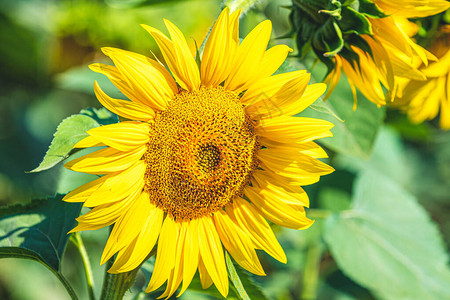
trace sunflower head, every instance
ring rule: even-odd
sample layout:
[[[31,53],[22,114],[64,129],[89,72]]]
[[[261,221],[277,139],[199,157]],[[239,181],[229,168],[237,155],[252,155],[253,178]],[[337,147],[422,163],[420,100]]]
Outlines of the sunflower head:
[[[224,207],[235,196],[241,195],[243,188],[248,182],[252,172],[257,166],[256,152],[259,148],[253,122],[245,113],[236,92],[225,90],[222,86],[212,88],[202,87],[198,90],[188,92],[184,91],[176,95],[165,110],[158,114],[155,120],[145,159],[147,165],[146,182],[146,189],[155,203],[176,220],[188,220],[209,215]]]
[[[334,170],[318,159],[326,157],[326,153],[312,140],[330,135],[331,123],[319,119],[293,117],[314,102],[326,89],[323,83],[308,85],[310,75],[301,70],[272,76],[292,50],[283,44],[267,49],[271,31],[271,21],[260,22],[241,43],[238,34],[239,11],[231,14],[226,8],[220,15],[211,31],[198,66],[183,35],[173,23],[165,21],[170,37],[155,28],[143,26],[153,37],[159,46],[168,69],[159,62],[142,55],[114,48],[106,48],[102,51],[113,60],[114,65],[92,64],[91,69],[107,76],[128,99],[114,99],[105,94],[96,82],[94,88],[98,100],[108,109],[127,120],[89,130],[89,136],[76,144],[75,148],[104,147],[99,150],[68,162],[65,166],[71,170],[101,175],[97,179],[70,192],[63,200],[71,202],[82,202],[93,209],[77,219],[79,224],[72,231],[91,230],[114,225],[101,258],[102,263],[116,256],[110,272],[115,273],[131,271],[139,266],[157,244],[157,251],[154,269],[147,291],[152,291],[167,283],[163,297],[170,297],[182,283],[180,294],[185,291],[198,269],[202,286],[207,289],[213,282],[224,297],[228,294],[228,280],[223,248],[245,269],[259,275],[265,275],[255,251],[260,248],[280,261],[286,262],[286,257],[275,237],[267,220],[290,228],[305,229],[313,223],[304,212],[309,200],[301,186],[317,182],[321,176]]]

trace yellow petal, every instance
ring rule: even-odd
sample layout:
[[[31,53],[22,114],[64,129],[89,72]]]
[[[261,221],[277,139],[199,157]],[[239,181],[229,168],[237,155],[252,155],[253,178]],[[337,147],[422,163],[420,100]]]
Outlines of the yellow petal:
[[[160,232],[164,216],[164,212],[152,204],[150,204],[151,207],[146,220],[142,228],[133,245],[131,252],[125,253],[119,252],[119,253],[110,271],[110,272],[115,273],[127,272],[133,270],[141,264],[151,251],[156,243]],[[147,201],[149,201],[148,194],[147,195]]]
[[[114,99],[105,94],[101,89],[96,80],[94,83],[94,90],[97,98],[102,105],[110,111],[116,114],[125,118],[133,120],[146,121],[151,121],[154,119],[155,113],[150,107],[142,105],[142,104],[129,101]]]
[[[271,97],[281,90],[285,84],[296,78],[300,77],[307,72],[304,70],[300,70],[296,71],[283,73],[271,76],[257,81],[251,85],[241,98],[241,102],[246,105],[250,105],[255,103],[263,99]]]
[[[84,207],[92,207],[96,206],[121,200],[129,196],[132,192],[143,189],[145,183],[144,178],[146,168],[146,164],[141,160],[140,160],[122,172],[111,173],[102,177],[104,180],[102,186],[85,199]]]
[[[312,173],[317,174],[322,176],[329,174],[335,170],[330,166],[317,159],[313,158],[298,151],[298,149],[294,147],[270,147],[272,148],[261,149],[257,154],[258,158],[265,164],[268,165],[279,164],[281,168],[287,168],[291,166],[294,168],[299,167],[297,168],[302,169],[297,172]]]
[[[267,148],[274,147],[279,147],[286,148],[284,147],[294,148],[299,152],[312,157],[317,158],[326,158],[329,156],[328,155],[319,145],[314,142],[296,143],[282,143],[270,140],[264,138],[260,138],[259,143],[267,147]]]
[[[194,58],[191,53],[184,37],[177,27],[170,22],[164,19],[167,28],[168,28],[172,41],[167,38],[161,31],[147,25],[140,25],[150,33],[157,43],[161,51],[168,66],[179,85],[186,90],[194,90],[199,88],[200,84],[200,74]]]
[[[248,197],[258,211],[264,215],[264,217],[275,223],[276,223],[285,227],[296,229],[305,229],[312,225],[313,221],[309,219],[305,216],[304,210],[301,210],[298,206],[294,206],[280,201],[269,191],[259,188],[251,187],[247,186],[244,190],[245,195]]]
[[[200,256],[199,259],[199,265],[198,269],[199,271],[199,275],[201,283],[202,288],[205,289],[209,288],[212,284],[213,282],[207,271],[205,266]]]
[[[62,200],[68,202],[85,202],[87,199],[89,197],[97,190],[101,187],[104,182],[106,178],[102,177],[87,183],[73,190],[65,196]]]
[[[260,66],[260,72],[258,75],[259,78],[264,78],[272,75],[282,64],[286,59],[288,53],[293,51],[291,48],[285,45],[281,44],[282,45],[277,45],[272,47],[265,52]]]
[[[199,253],[198,228],[198,221],[195,219],[188,221],[187,229],[185,237],[184,245],[183,266],[183,282],[182,287],[177,297],[181,295],[187,289],[195,274],[199,263]]]
[[[123,212],[122,216],[116,222],[105,246],[101,259],[101,264],[105,263],[110,258],[118,251],[131,243],[139,234],[146,221],[151,209],[149,198],[147,193],[141,193],[131,204],[127,210]]]
[[[212,218],[208,217],[203,217],[197,220],[199,225],[198,229],[199,247],[202,260],[207,271],[217,288],[224,298],[228,293],[228,279],[224,256],[220,239],[214,225]]]
[[[274,118],[262,120],[257,128],[256,127],[257,134],[267,139],[283,143],[298,142],[308,142],[320,138],[333,136],[329,130],[334,126],[331,122],[318,119],[302,117],[290,117],[282,116]]]
[[[238,47],[240,42],[239,33],[239,20],[241,12],[240,8],[235,11],[229,16],[229,25],[231,34],[232,42],[230,45],[230,53],[235,53],[235,52]]]
[[[136,190],[132,192],[129,196],[120,201],[105,204],[97,206],[87,213],[81,216],[76,219],[79,223],[79,225],[70,231],[73,232],[84,230],[85,227],[90,227],[90,230],[102,228],[109,225],[113,224],[129,207],[132,202],[140,195],[141,191]]]
[[[164,110],[167,106],[167,102],[172,99],[177,90],[174,82],[167,70],[159,63],[153,60],[141,55],[127,51],[114,48],[102,48],[102,51],[111,58],[123,77],[130,87],[132,87],[136,94],[136,98],[143,104],[157,110]]]
[[[310,78],[310,74],[302,74],[302,75],[287,82],[272,96],[264,98],[257,102],[246,107],[246,113],[250,115],[252,119],[264,119],[271,118],[283,115],[292,115],[302,111],[317,99],[314,99],[309,102],[304,102],[300,101],[303,93],[305,91]]]
[[[231,72],[228,78],[226,79],[224,87],[227,89],[232,90],[238,93],[246,89],[250,83],[259,78],[259,73],[258,71],[266,49],[271,33],[272,26],[270,21],[266,20],[257,25],[247,36],[237,48],[235,56],[231,65]]]
[[[328,99],[334,90],[338,83],[340,79],[342,66],[342,60],[340,56],[336,54],[335,59],[335,68],[328,74],[324,80],[325,81],[323,82],[328,84],[328,89],[326,95],[324,96],[324,100]]]
[[[121,151],[131,151],[139,147],[148,143],[150,136],[150,126],[148,123],[136,122],[128,121],[130,122],[123,122],[101,126],[89,130],[88,134],[94,137],[106,145],[114,148]]]
[[[229,9],[225,8],[220,14],[213,27],[206,42],[201,61],[201,74],[202,84],[205,86],[216,86],[223,82],[230,72],[230,64],[229,62],[234,55],[230,51],[236,48],[229,44],[234,43],[232,39],[232,29],[229,23]]]
[[[87,148],[92,147],[107,146],[98,140],[95,138],[91,136],[86,136],[88,137],[84,138],[75,144],[73,148]]]
[[[446,81],[447,83],[446,92],[441,101],[440,120],[439,124],[441,128],[445,130],[449,130],[450,128],[450,71],[447,75]]]
[[[302,206],[309,207],[309,200],[308,196],[304,190],[297,184],[291,184],[281,176],[279,176],[271,171],[265,170],[256,170],[253,175],[254,179],[258,186],[263,187],[268,190],[272,191],[274,194],[279,196],[280,201],[293,205],[298,205]]]
[[[167,216],[166,217],[162,226],[161,231],[158,242],[157,254],[153,273],[151,279],[147,288],[145,292],[150,292],[155,290],[161,286],[169,277],[174,267],[175,263],[176,245],[177,245],[180,228],[179,224],[173,221],[171,217]]]
[[[248,271],[261,276],[265,275],[250,238],[246,233],[233,222],[225,211],[219,209],[214,215],[214,222],[221,241],[225,247],[235,260],[240,265]]]
[[[239,197],[234,198],[232,207],[227,207],[227,211],[229,214],[233,214],[234,218],[239,226],[248,233],[248,234],[253,241],[256,247],[263,250],[276,259],[283,263],[287,262],[286,256],[282,248],[278,242],[270,226],[267,222],[252,205],[251,203]]]
[[[181,224],[179,222],[179,229],[178,240],[176,244],[175,258],[175,262],[174,267],[171,272],[169,276],[165,292],[156,299],[159,299],[173,295],[177,288],[180,284],[182,280],[183,272],[183,267],[185,244],[185,239],[187,231],[188,223],[183,221]]]
[[[386,102],[383,88],[380,82],[380,76],[378,72],[377,73],[377,68],[373,60],[364,53],[359,56],[360,60],[360,64],[358,66],[352,65],[346,60],[342,60],[342,67],[345,74],[347,75],[348,81],[352,89],[353,96],[356,104],[356,91],[354,87],[355,84],[359,91],[371,101],[376,104],[381,106],[386,104]]]
[[[105,174],[125,170],[142,158],[147,149],[147,146],[141,146],[132,151],[122,152],[110,147],[96,151],[79,158],[70,161],[65,164],[65,167],[74,171],[95,174]]]
[[[114,66],[99,63],[95,63],[88,66],[93,71],[105,75],[127,98],[136,103],[142,103],[140,96],[128,83],[128,82],[124,80],[122,75],[118,69]]]

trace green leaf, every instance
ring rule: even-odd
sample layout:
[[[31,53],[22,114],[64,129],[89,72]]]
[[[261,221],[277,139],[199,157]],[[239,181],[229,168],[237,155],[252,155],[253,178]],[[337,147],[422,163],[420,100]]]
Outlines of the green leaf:
[[[95,108],[89,108],[81,110],[80,114],[70,116],[62,121],[58,126],[53,139],[49,148],[45,155],[43,160],[38,167],[29,172],[39,172],[51,168],[66,158],[72,153],[73,146],[82,139],[88,136],[87,131],[92,128],[118,122],[117,116],[113,114],[104,108],[97,109]]]
[[[102,88],[104,92],[111,95],[115,95],[120,94],[119,98],[124,97],[122,93],[115,87],[107,77],[93,71],[89,69],[87,65],[84,65],[71,68],[55,76],[55,83],[57,88],[70,91],[79,92],[94,96],[94,92],[93,85],[96,80]]]
[[[319,99],[309,106],[309,108],[316,111],[320,113],[324,113],[329,114],[329,115],[334,117],[337,120],[341,122],[344,122],[336,113],[331,105],[327,102],[322,99]]]
[[[308,108],[299,115],[304,116],[328,120],[336,125],[331,129],[333,137],[321,139],[318,141],[336,152],[358,157],[365,158],[369,158],[378,131],[383,122],[384,114],[384,109],[377,106],[359,94],[357,99],[359,99],[356,111],[352,110],[353,102],[352,94],[343,75],[339,84],[326,102],[331,111],[335,111],[340,120],[341,118],[345,122],[336,121],[336,117]]]
[[[352,210],[342,212],[331,217],[326,220],[324,231],[324,237],[334,258],[344,273],[356,282],[369,289],[382,299],[450,299],[450,271],[447,265],[448,259],[442,239],[436,226],[413,196],[390,179],[385,177],[378,172],[365,171],[356,182]]]
[[[321,208],[335,212],[346,210],[350,207],[350,196],[347,192],[340,189],[335,188],[331,187],[325,187],[319,190],[319,196],[318,198]]]
[[[82,139],[89,135],[85,132],[92,128],[99,126],[99,123],[90,117],[89,116],[76,114],[78,115],[73,115],[63,120],[58,126],[53,139],[49,148],[45,155],[43,160],[38,167],[29,172],[38,172],[49,169],[68,157],[74,145]]]
[[[63,195],[59,195],[53,198],[42,200],[34,200],[27,206],[17,205],[0,209],[0,258],[5,258],[12,257],[29,259],[37,261],[43,264],[53,272],[63,284],[73,299],[77,298],[70,286],[61,274],[60,269],[61,259],[69,238],[68,231],[74,227],[75,223],[75,219],[79,214],[81,207],[79,204],[66,203],[61,200]]]
[[[254,282],[248,274],[238,266],[233,263],[228,253],[229,252],[225,252],[225,258],[229,277],[234,287],[236,292],[240,299],[244,300],[253,299],[261,299],[265,300],[267,298],[262,291]]]
[[[337,166],[354,172],[367,171],[375,171],[399,183],[403,186],[407,186],[412,180],[412,175],[415,169],[411,166],[416,166],[416,162],[413,157],[407,154],[400,137],[398,133],[387,127],[382,127],[376,139],[371,157],[368,159],[361,159],[353,157],[349,155],[341,154],[336,157],[335,162]]]
[[[95,121],[101,125],[106,125],[116,123],[119,121],[118,116],[112,113],[105,108],[103,107],[98,109],[96,108],[91,108],[81,109],[80,114],[88,116],[95,120]]]

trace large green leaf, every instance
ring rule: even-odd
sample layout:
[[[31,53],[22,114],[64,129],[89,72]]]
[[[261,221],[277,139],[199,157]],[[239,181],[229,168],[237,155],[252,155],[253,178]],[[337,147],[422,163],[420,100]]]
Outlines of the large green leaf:
[[[73,115],[63,120],[58,126],[50,146],[42,161],[37,168],[36,168],[29,172],[39,172],[51,168],[69,156],[75,144],[82,139],[88,136],[87,131],[92,128],[100,126],[100,124],[104,125],[117,122],[117,116],[111,113],[104,108],[100,109],[91,108],[80,111],[80,114]]]
[[[369,289],[383,299],[450,299],[450,271],[447,265],[448,259],[441,237],[437,228],[415,198],[391,179],[380,174],[381,172],[365,171],[356,182],[352,210],[342,212],[327,219],[324,230],[324,236],[333,256],[341,269],[356,282]]]
[[[330,111],[336,112],[337,116],[345,122],[338,121],[335,117],[328,113],[323,113],[313,109],[309,108],[299,115],[304,116],[328,120],[336,125],[331,129],[333,137],[321,139],[318,141],[336,152],[358,157],[365,158],[369,158],[378,131],[383,122],[384,114],[384,109],[379,107],[365,99],[362,95],[358,95],[358,102],[357,109],[353,111],[353,100],[351,91],[343,76],[340,82],[329,99],[324,103],[329,106]]]
[[[338,167],[344,168],[354,172],[367,171],[376,171],[396,181],[406,188],[412,180],[412,176],[414,172],[414,168],[417,167],[417,158],[413,156],[405,150],[398,133],[392,130],[387,127],[383,127],[380,131],[375,141],[372,154],[369,159],[362,159],[356,158],[350,155],[341,154],[336,157],[335,162]]]
[[[75,219],[79,214],[81,205],[77,204],[67,203],[61,201],[63,195],[59,195],[53,198],[41,200],[34,200],[30,204],[25,206],[17,205],[0,209],[0,258],[5,258],[12,257],[29,259],[37,261],[43,264],[48,268],[59,278],[66,288],[73,299],[77,298],[73,291],[60,272],[60,265],[63,254],[69,238],[68,231],[74,227],[75,223]]]

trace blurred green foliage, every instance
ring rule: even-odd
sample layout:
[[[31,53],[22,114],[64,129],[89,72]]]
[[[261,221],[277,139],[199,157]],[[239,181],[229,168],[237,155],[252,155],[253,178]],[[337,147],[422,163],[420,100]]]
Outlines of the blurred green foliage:
[[[380,109],[368,101],[361,100],[356,111],[352,110],[353,99],[345,80],[337,88],[329,100],[314,109],[310,108],[302,115],[326,119],[334,123],[333,137],[321,141],[329,153],[329,162],[337,171],[306,189],[311,200],[310,216],[317,222],[309,229],[302,232],[273,226],[288,257],[288,264],[282,264],[261,252],[260,257],[268,277],[259,277],[251,275],[237,267],[238,273],[245,273],[240,278],[252,299],[261,299],[260,289],[268,299],[400,299],[408,295],[410,299],[445,299],[448,295],[448,249],[450,238],[450,134],[439,130],[435,123],[411,124],[405,116],[396,111]],[[153,1],[149,0],[70,0],[19,0],[0,2],[0,154],[0,205],[5,206],[14,203],[25,204],[34,198],[40,198],[57,193],[63,194],[96,177],[65,170],[59,163],[52,169],[36,174],[24,173],[39,165],[52,140],[53,134],[61,121],[87,107],[100,107],[93,94],[93,82],[97,79],[108,94],[122,96],[105,77],[89,70],[87,64],[106,60],[99,50],[104,46],[113,46],[148,55],[159,51],[151,38],[138,25],[144,23],[163,29],[163,17],[172,20],[186,35],[201,43],[221,8],[222,0]],[[33,261],[0,259],[0,300],[69,299],[58,280],[41,265]],[[274,24],[273,44],[282,42],[294,48],[295,40],[282,37],[292,30],[289,19],[291,0],[266,0],[258,2],[241,20],[241,36],[262,20],[269,18]],[[61,272],[73,286],[80,299],[88,299],[80,257],[75,246],[69,243],[62,257],[58,256],[55,271],[62,259]],[[100,295],[103,268],[98,265],[107,234],[107,229],[82,233],[93,266],[96,283],[95,294]],[[131,293],[127,293],[126,299],[150,299],[158,294],[142,295],[151,273],[153,260],[149,260],[139,274]],[[289,59],[282,71],[307,68],[317,82],[327,70],[323,65],[314,65],[315,57],[306,55],[301,65],[296,59]],[[202,294],[197,276],[182,299],[210,299],[218,296],[214,287]],[[46,220],[43,213],[34,216],[37,225]],[[95,110],[83,111],[87,118],[96,118]],[[192,39],[189,44],[195,49]]]

